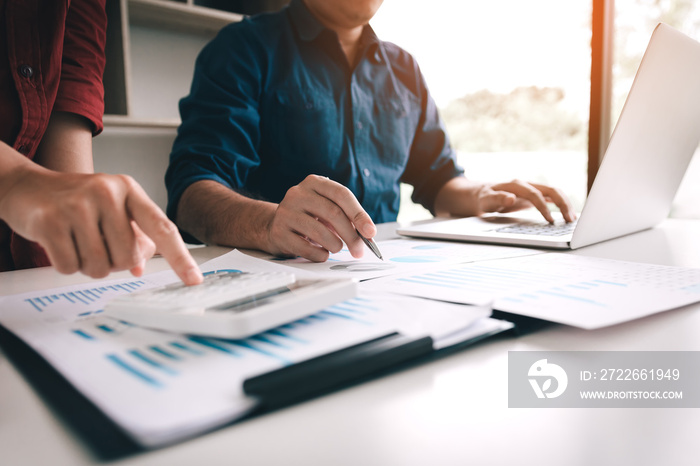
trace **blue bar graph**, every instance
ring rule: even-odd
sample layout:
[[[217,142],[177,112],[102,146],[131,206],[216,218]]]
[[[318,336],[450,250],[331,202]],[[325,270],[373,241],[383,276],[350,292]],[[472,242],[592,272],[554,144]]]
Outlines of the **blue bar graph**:
[[[378,311],[378,308],[365,298],[352,298],[341,303],[330,306],[318,314],[321,315],[330,315],[344,319],[354,320],[364,324],[372,324],[365,319],[358,319],[357,316],[360,315],[368,316],[372,313]]]
[[[280,348],[287,349],[291,348],[289,346],[279,342],[272,338],[268,335],[263,333],[264,334],[257,335],[249,338],[251,340],[263,343],[274,346]]]
[[[305,340],[299,338],[288,334],[288,333],[281,330],[282,326],[281,328],[270,330],[265,333],[268,334],[276,336],[293,341],[294,342],[302,344],[308,344],[309,342]]]
[[[326,325],[332,321],[369,326],[373,324],[370,314],[378,312],[379,308],[370,301],[360,298],[355,298],[305,318],[245,339],[235,340],[190,335],[184,336],[180,339],[146,345],[142,348],[133,348],[125,350],[123,354],[109,353],[107,359],[126,374],[137,379],[154,388],[163,388],[168,385],[170,378],[180,376],[187,368],[189,362],[193,362],[198,358],[214,357],[218,355],[241,359],[255,355],[274,360],[277,364],[288,365],[295,363],[291,356],[300,347],[312,343],[294,334],[317,325]],[[112,334],[119,337],[123,329],[116,324],[95,323],[92,328],[104,335]],[[76,335],[86,340],[95,339],[93,335],[83,330],[72,330]]]
[[[693,293],[700,293],[700,284],[694,284],[682,288],[682,290]]]
[[[278,360],[284,364],[288,365],[292,364],[292,361],[272,351],[265,350],[265,349],[259,346],[254,344],[249,340],[230,340],[229,343],[251,351],[256,352],[265,356]]]
[[[159,370],[169,375],[177,375],[178,373],[173,369],[166,365],[161,363],[138,350],[130,350],[129,353],[135,358],[150,366]]]
[[[588,290],[592,288],[590,285],[586,286],[587,285],[577,284],[570,284],[566,286],[573,289],[582,290]]]
[[[605,301],[606,297],[620,289],[629,288],[628,284],[607,280],[591,280],[587,281],[582,281],[550,287],[544,287],[527,292],[501,298],[506,301],[521,303],[531,303],[538,300],[544,300],[554,298],[562,299],[568,301],[589,305],[595,308],[606,308],[611,307]]]
[[[43,312],[43,306],[45,306],[43,302],[40,300],[36,298],[31,298],[33,299],[25,299],[24,301],[31,305],[35,309],[40,312]]]
[[[337,311],[341,311],[350,312],[350,313],[362,315],[366,313],[366,310],[360,307],[353,307],[352,304],[346,303],[342,303],[330,307],[332,308],[332,309]]]
[[[372,322],[354,317],[355,316],[348,315],[342,312],[338,312],[330,309],[334,309],[331,307],[327,310],[321,311],[319,314],[327,315],[337,317],[344,319],[353,321],[367,325],[373,325]]]
[[[93,340],[96,338],[84,331],[79,329],[73,329],[72,332],[76,335],[77,335],[86,340]]]
[[[376,305],[371,299],[360,297],[356,297],[351,299],[344,302],[344,304],[349,305],[361,307],[370,310],[377,311],[380,309]]]
[[[188,339],[192,342],[206,348],[215,350],[222,353],[232,356],[241,356],[231,348],[219,342],[212,338],[209,338],[197,336],[189,336]]]
[[[166,358],[178,361],[182,359],[182,357],[178,355],[164,349],[158,346],[153,345],[149,347],[150,350],[159,355],[162,356],[166,357]]]
[[[114,364],[119,368],[123,370],[130,375],[151,386],[158,388],[162,388],[163,384],[155,378],[154,378],[131,365],[118,356],[114,354],[107,354],[107,359]]]
[[[434,287],[475,291],[483,293],[501,294],[508,291],[525,286],[534,286],[549,283],[559,278],[554,274],[527,271],[513,270],[473,263],[444,270],[418,274],[396,279],[404,283]]]
[[[199,356],[205,355],[204,351],[199,350],[188,345],[175,341],[174,342],[170,342],[169,345],[177,349],[192,355]]]
[[[130,293],[139,289],[146,283],[141,280],[135,280],[116,285],[112,285],[105,287],[90,288],[64,293],[32,297],[23,300],[35,310],[39,312],[43,312],[52,306],[66,303],[83,305],[88,306],[103,298],[101,296],[107,292],[117,292],[121,294],[125,292]],[[87,315],[83,313],[79,316]],[[96,313],[101,311],[93,311]]]

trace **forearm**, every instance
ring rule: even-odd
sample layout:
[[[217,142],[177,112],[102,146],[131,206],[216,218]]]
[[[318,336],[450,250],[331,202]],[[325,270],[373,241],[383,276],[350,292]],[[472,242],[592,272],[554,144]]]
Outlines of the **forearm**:
[[[182,195],[178,205],[176,222],[180,228],[204,243],[222,245],[232,247],[270,251],[269,238],[270,224],[277,208],[277,204],[252,199],[242,195],[214,181],[204,179],[189,186]]]
[[[85,173],[93,173],[92,131],[90,122],[83,117],[70,113],[54,112],[34,158],[34,162],[46,168],[60,172]]]
[[[6,213],[4,207],[5,202],[3,202],[15,185],[20,182],[25,175],[34,171],[41,171],[45,170],[34,163],[8,145],[0,141],[0,219],[6,219]]]
[[[451,216],[458,217],[477,216],[484,213],[480,207],[479,200],[479,193],[487,186],[483,183],[469,180],[462,176],[458,176],[447,182],[439,191],[435,201],[434,210],[436,216]]]
[[[29,159],[4,143],[0,142],[0,218],[5,215],[2,208],[3,200],[7,195],[28,173],[48,173],[46,169],[60,172],[89,173],[93,172],[92,151],[92,135],[88,121],[77,115],[57,112],[53,114],[33,161]]]

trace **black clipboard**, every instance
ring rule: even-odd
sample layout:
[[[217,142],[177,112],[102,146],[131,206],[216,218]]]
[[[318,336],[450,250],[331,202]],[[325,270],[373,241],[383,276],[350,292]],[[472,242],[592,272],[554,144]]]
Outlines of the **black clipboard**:
[[[389,374],[397,372],[455,353],[498,334],[508,336],[512,332],[497,329],[439,350],[433,349],[433,340],[429,337],[410,337],[394,333],[247,379],[243,387],[245,393],[258,398],[260,405],[249,414],[223,426],[230,425],[279,409],[315,398]],[[49,363],[29,345],[0,325],[0,344],[6,356],[67,427],[82,440],[89,451],[98,459],[108,461],[119,459],[149,450],[136,443],[89,400],[85,397]],[[528,332],[542,326],[537,322]],[[521,323],[523,328],[527,327],[526,320]],[[518,336],[524,332],[514,332]]]

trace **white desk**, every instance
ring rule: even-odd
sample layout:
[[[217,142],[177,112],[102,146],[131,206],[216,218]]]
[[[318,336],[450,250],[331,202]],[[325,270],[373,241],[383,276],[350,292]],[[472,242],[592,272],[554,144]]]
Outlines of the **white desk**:
[[[497,338],[446,358],[240,423],[171,447],[113,462],[120,465],[210,465],[219,464],[262,465],[426,465],[543,464],[574,465],[621,464],[626,465],[699,464],[700,409],[507,409],[507,351],[516,350],[700,350],[700,304],[606,329],[591,332],[557,326],[519,338]],[[0,465],[82,465],[96,462],[78,438],[65,428],[8,361],[0,353]],[[578,254],[652,263],[700,267],[700,221],[668,220],[657,228],[573,252]],[[0,274],[0,295],[89,281],[80,276],[62,276],[49,269]],[[222,248],[202,248],[192,251],[201,263],[226,251]],[[166,267],[161,258],[150,261],[147,273]],[[391,224],[382,227],[384,239],[390,233]]]

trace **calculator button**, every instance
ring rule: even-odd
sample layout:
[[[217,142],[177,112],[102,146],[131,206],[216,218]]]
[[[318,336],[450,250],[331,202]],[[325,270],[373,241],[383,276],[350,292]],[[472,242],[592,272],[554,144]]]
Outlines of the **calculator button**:
[[[173,313],[193,313],[202,312],[206,309],[246,299],[265,292],[282,288],[295,283],[295,276],[291,273],[267,272],[253,273],[231,272],[221,272],[205,276],[204,282],[198,285],[188,286],[178,283],[154,290],[145,290],[120,297],[107,304],[111,309],[126,308],[131,309],[138,308],[146,310]]]

